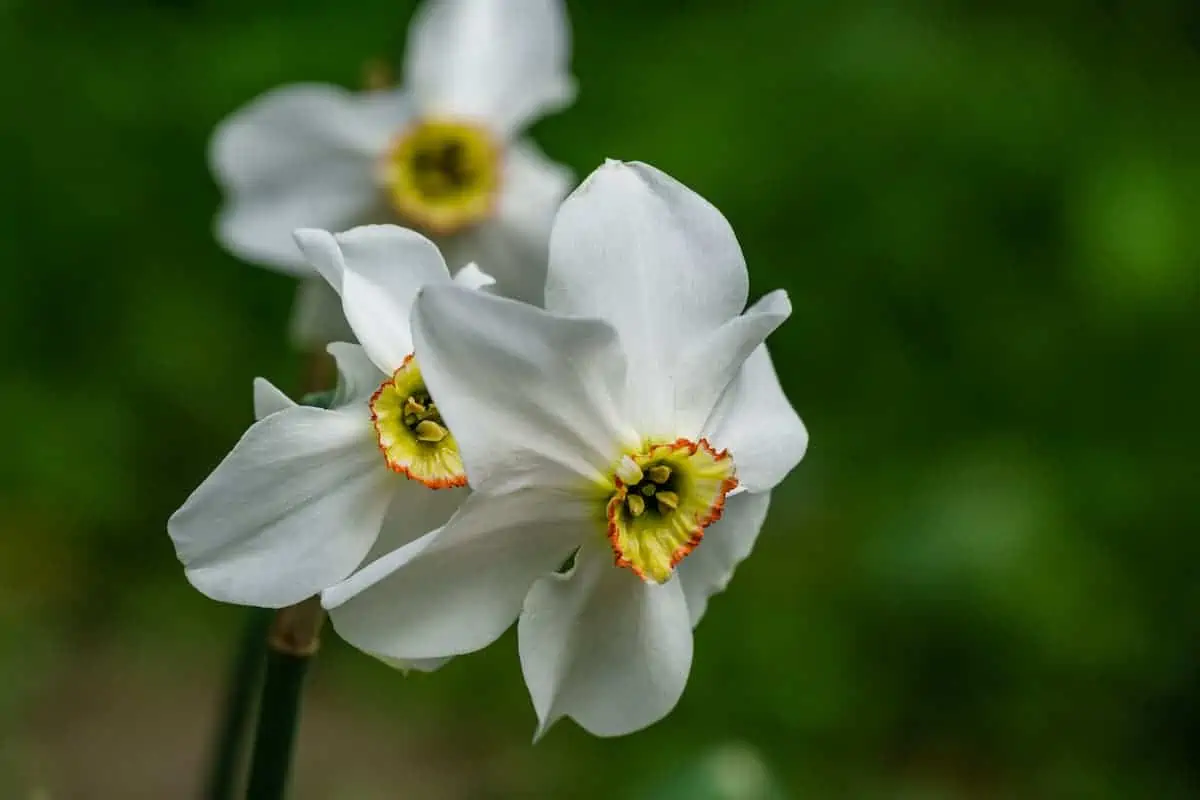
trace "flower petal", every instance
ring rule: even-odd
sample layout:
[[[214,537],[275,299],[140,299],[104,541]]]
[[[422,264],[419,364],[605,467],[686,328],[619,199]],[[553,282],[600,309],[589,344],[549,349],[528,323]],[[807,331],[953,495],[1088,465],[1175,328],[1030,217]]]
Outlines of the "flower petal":
[[[422,115],[477,118],[487,122],[506,137],[520,131],[535,119],[570,104],[575,94],[575,84],[569,73],[570,33],[562,0],[427,0],[414,18],[410,28],[404,73]]]
[[[345,317],[340,296],[327,282],[319,277],[304,277],[298,284],[289,324],[289,339],[299,349],[305,351],[317,350],[334,341],[354,341],[354,335]]]
[[[677,568],[677,574],[685,595],[693,627],[699,622],[705,611],[710,597],[724,590],[732,577],[736,566],[749,555],[766,518],[770,500],[770,493],[754,494],[747,491],[727,497],[722,518],[706,528],[701,542]]]
[[[329,343],[326,349],[335,360],[338,372],[338,382],[333,407],[337,408],[358,403],[366,403],[388,377],[368,357],[363,347],[357,344],[342,342]]]
[[[381,661],[405,674],[414,671],[426,673],[436,671],[454,658],[448,657],[434,659],[417,659],[411,660],[393,659],[380,656],[375,656]]]
[[[215,130],[209,149],[210,166],[228,201],[218,216],[218,236],[226,247],[242,258],[302,275],[309,272],[291,236],[299,226],[341,229],[371,217],[379,204],[375,173],[377,159],[391,137],[411,118],[410,104],[404,96],[394,91],[355,94],[333,86],[306,84],[281,87],[263,95],[225,119]]]
[[[662,376],[672,374],[672,365],[686,346],[738,315],[745,306],[748,290],[746,266],[734,232],[719,211],[696,193],[651,166],[610,160],[590,175],[563,203],[552,228],[545,301],[547,310],[571,316],[598,317],[610,321],[617,330],[628,353],[639,354],[631,363],[629,381],[646,395],[649,387],[662,385]]]
[[[415,480],[401,480],[382,524],[379,537],[364,561],[369,563],[416,540],[428,533],[443,527],[469,496],[469,490],[465,487],[454,487],[443,489],[432,489]]]
[[[261,420],[270,415],[279,411],[297,406],[287,395],[267,380],[260,377],[254,379],[253,386],[254,410],[256,420]]]
[[[679,579],[662,584],[645,583],[629,571],[612,566],[611,553],[601,544],[589,543],[579,550],[573,572],[538,580],[528,595],[518,625],[521,663],[539,721],[537,737],[542,735],[555,720],[568,715],[593,734],[614,737],[637,731],[661,719],[675,707],[684,689],[690,669],[693,644],[688,609]]]
[[[637,439],[621,423],[617,412],[625,365],[614,331],[602,321],[561,318],[522,303],[454,286],[432,286],[423,290],[415,305],[413,326],[417,358],[432,396],[459,445],[470,485],[477,490],[502,491],[524,486],[579,487],[582,481],[601,481],[621,453],[621,443]]]
[[[696,330],[707,331],[734,317],[744,309],[749,288],[745,262],[733,231],[719,211],[697,193],[650,165],[610,160],[596,170],[566,199],[556,218],[551,235],[547,307],[556,312],[609,318],[622,334],[650,342],[687,341]]]
[[[591,507],[570,495],[541,491],[527,491],[495,496],[473,493],[446,526],[378,559],[322,595],[337,632],[351,644],[373,655],[402,660],[434,658],[470,652],[490,644],[515,621],[526,593],[538,576],[555,571],[588,532],[594,532],[597,524],[587,516]]]
[[[785,291],[777,290],[763,297],[743,314],[685,346],[671,369],[672,402],[669,407],[661,408],[648,401],[643,407],[649,413],[641,424],[651,431],[666,426],[669,432],[691,438],[697,438],[725,392],[742,371],[747,360],[772,332],[790,316],[791,304]]]
[[[299,406],[276,412],[251,427],[223,461],[170,519],[167,526],[189,580],[202,592],[215,600],[267,607],[292,605],[345,578],[360,562],[376,538],[391,495],[393,476],[383,466],[373,442],[368,416]]]
[[[476,263],[470,262],[453,274],[453,283],[471,289],[482,289],[493,285],[497,282],[494,277],[482,271]]]
[[[751,492],[765,492],[777,486],[804,456],[808,443],[808,432],[783,391],[765,344],[759,346],[746,361],[735,381],[729,386],[704,426],[705,437],[717,447],[727,449],[732,454],[740,484]]]
[[[296,240],[310,262],[341,294],[346,318],[371,360],[387,375],[398,369],[412,352],[410,317],[413,300],[421,286],[450,282],[450,276],[440,252],[432,242],[417,232],[391,225],[367,225],[336,235],[313,229],[295,231]]]

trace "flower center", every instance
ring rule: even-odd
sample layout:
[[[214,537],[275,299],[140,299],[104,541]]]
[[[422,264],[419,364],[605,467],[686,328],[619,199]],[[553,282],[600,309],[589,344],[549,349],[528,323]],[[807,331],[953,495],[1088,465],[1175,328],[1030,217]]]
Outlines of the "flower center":
[[[390,469],[434,489],[463,486],[467,481],[462,461],[454,438],[444,423],[438,410],[425,385],[418,365],[410,354],[389,380],[384,382],[370,400],[371,415],[380,448]]]
[[[726,495],[737,486],[733,461],[727,451],[716,452],[703,438],[698,442],[680,439],[672,443],[652,445],[640,452],[624,455],[613,472],[613,490],[606,503],[607,533],[614,552],[617,566],[628,568],[647,581],[662,583],[669,579],[674,569],[700,542],[706,527],[721,517]]]
[[[487,131],[472,124],[449,120],[428,119],[416,123],[401,134],[388,152],[384,165],[384,179],[392,206],[402,218],[434,235],[449,235],[486,218],[492,210],[500,182],[500,150]]]

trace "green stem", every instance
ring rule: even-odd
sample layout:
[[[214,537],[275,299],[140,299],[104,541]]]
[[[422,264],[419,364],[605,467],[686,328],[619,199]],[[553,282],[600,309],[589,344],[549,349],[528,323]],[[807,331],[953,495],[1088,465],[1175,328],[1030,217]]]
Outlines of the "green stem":
[[[262,643],[270,625],[271,613],[264,609],[252,609],[246,617],[244,628],[227,676],[226,690],[212,755],[209,777],[204,796],[209,800],[233,800],[239,764],[247,737],[249,720],[256,697],[263,664]]]
[[[308,667],[319,647],[318,632],[324,616],[317,598],[312,598],[297,605],[277,612],[268,638],[267,665],[246,796],[248,800],[282,800],[287,786],[304,682]]]

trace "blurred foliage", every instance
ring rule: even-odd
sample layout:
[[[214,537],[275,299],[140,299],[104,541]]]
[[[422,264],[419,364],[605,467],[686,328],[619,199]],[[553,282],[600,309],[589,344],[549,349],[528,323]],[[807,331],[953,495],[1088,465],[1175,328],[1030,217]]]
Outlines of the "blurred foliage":
[[[1200,6],[1192,0],[1017,0],[1003,5],[932,0],[571,2],[580,100],[534,130],[545,151],[585,175],[606,156],[650,161],[702,192],[729,216],[748,256],[755,292],[788,288],[797,311],[772,341],[785,386],[813,433],[809,457],[780,491],[758,550],[698,628],[694,674],[678,711],[648,732],[614,741],[594,739],[565,721],[531,750],[532,719],[511,637],[434,675],[405,678],[341,646],[331,646],[322,677],[457,753],[496,782],[495,796],[636,797],[728,740],[751,743],[797,797],[1188,797],[1200,784],[1194,744],[1200,739],[1200,505],[1196,504],[1200,268]],[[209,235],[218,196],[205,167],[206,136],[223,116],[271,86],[305,79],[357,85],[364,60],[399,52],[412,2],[315,0],[0,0],[0,99],[6,111],[0,130],[0,342],[5,456],[0,462],[0,719],[10,719],[45,669],[77,658],[80,642],[106,638],[183,659],[187,641],[232,642],[238,614],[206,601],[184,584],[163,521],[235,440],[250,418],[250,379],[262,373],[285,384],[299,369],[283,338],[293,288],[288,279],[235,262]],[[25,744],[0,722],[0,776],[20,773]]]

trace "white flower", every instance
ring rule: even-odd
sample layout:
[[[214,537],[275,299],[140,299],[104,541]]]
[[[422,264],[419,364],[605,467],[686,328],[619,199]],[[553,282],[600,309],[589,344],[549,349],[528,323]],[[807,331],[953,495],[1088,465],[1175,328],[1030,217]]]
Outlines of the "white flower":
[[[569,170],[547,159],[522,133],[533,121],[572,102],[576,88],[568,70],[570,36],[561,0],[428,0],[412,21],[403,69],[403,85],[399,89],[354,93],[333,86],[313,84],[284,86],[263,95],[219,124],[210,146],[211,167],[227,198],[216,223],[220,242],[242,258],[303,277],[314,277],[291,238],[295,228],[342,230],[364,223],[394,222],[434,237],[451,264],[483,263],[498,280],[498,292],[539,303],[545,276],[545,248],[552,216],[573,182]],[[303,284],[293,322],[293,333],[302,344],[336,339],[344,330],[336,297],[318,280]]]
[[[519,615],[520,655],[542,732],[563,715],[599,735],[621,735],[651,724],[672,710],[684,688],[692,657],[692,628],[752,547],[767,512],[769,493],[799,461],[807,446],[806,430],[782,392],[763,341],[791,313],[786,294],[775,291],[744,312],[748,289],[745,261],[724,216],[695,193],[650,166],[609,162],[586,180],[562,206],[553,228],[545,311],[497,297],[445,287],[423,289],[415,304],[413,327],[418,358],[459,445],[474,492],[446,526],[383,557],[322,596],[342,637],[369,653],[392,659],[425,658],[470,652],[493,642]]]
[[[296,233],[314,267],[345,294],[345,312],[363,344],[333,343],[328,348],[338,363],[339,381],[329,409],[295,404],[265,380],[255,381],[255,423],[169,521],[168,529],[189,580],[205,595],[224,602],[282,608],[312,596],[348,576],[355,568],[442,525],[466,497],[466,479],[455,441],[425,387],[419,367],[413,359],[409,317],[412,300],[423,285],[453,284],[437,248],[417,233],[392,226],[367,226],[336,236],[317,230]],[[471,264],[456,274],[453,283],[474,290],[491,280]]]

